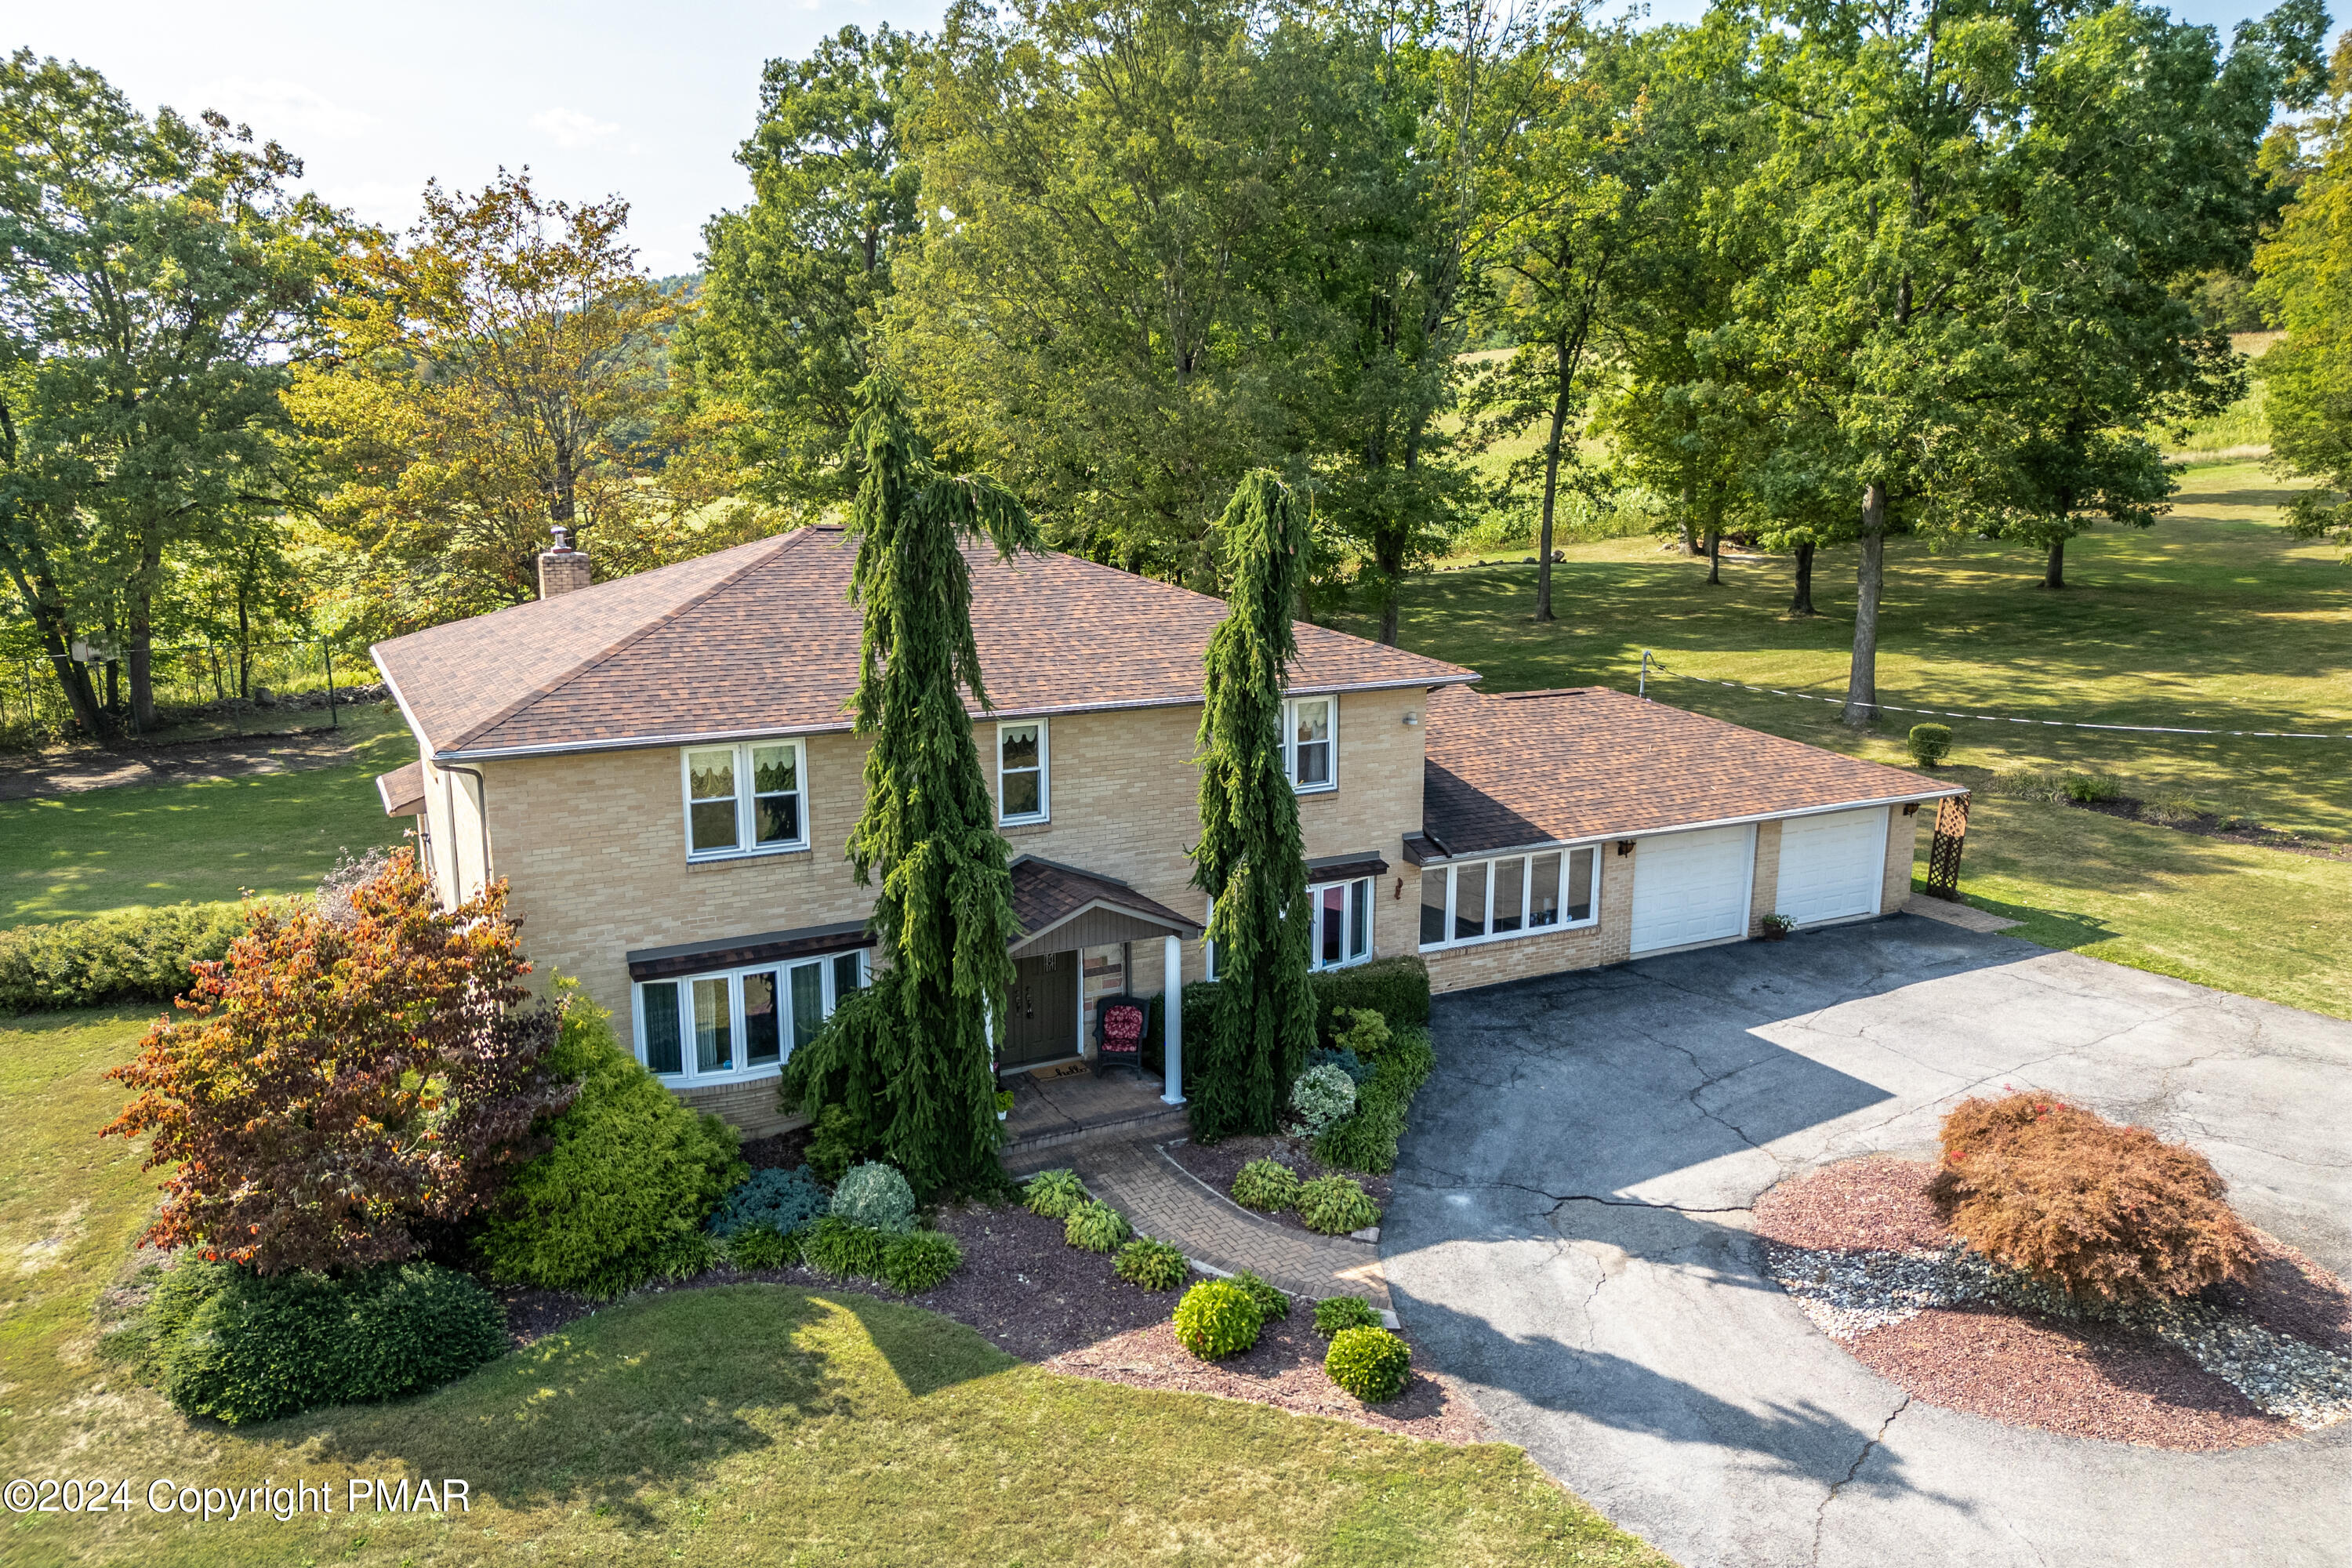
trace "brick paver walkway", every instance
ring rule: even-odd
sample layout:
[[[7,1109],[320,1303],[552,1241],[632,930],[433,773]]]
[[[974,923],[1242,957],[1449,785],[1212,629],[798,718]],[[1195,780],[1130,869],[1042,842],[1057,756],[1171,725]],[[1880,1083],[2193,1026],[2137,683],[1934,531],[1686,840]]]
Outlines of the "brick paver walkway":
[[[1375,1244],[1299,1232],[1242,1210],[1181,1169],[1151,1142],[1102,1140],[1072,1144],[1053,1152],[1055,1163],[1068,1163],[1096,1196],[1123,1212],[1140,1233],[1175,1245],[1195,1260],[1230,1272],[1251,1269],[1287,1293],[1314,1300],[1344,1293],[1363,1296],[1385,1311],[1391,1305]]]

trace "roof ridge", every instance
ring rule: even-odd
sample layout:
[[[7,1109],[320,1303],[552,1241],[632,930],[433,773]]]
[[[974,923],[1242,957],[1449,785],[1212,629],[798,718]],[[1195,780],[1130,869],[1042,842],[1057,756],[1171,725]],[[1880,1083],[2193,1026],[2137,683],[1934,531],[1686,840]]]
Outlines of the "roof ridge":
[[[773,538],[774,548],[763,552],[752,550],[745,564],[722,575],[718,581],[562,671],[436,749],[436,752],[458,750],[514,718],[562,688],[728,588],[755,568],[770,563],[813,531],[806,525]]]

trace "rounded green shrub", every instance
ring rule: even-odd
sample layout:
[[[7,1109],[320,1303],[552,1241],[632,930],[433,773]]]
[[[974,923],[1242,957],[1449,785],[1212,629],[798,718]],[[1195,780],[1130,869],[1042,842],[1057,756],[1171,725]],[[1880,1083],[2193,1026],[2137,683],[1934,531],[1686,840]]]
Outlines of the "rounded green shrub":
[[[492,1279],[610,1298],[656,1278],[685,1278],[709,1267],[712,1249],[703,1226],[723,1196],[749,1175],[735,1131],[715,1116],[695,1113],[619,1047],[606,1015],[574,986],[565,985],[558,1040],[544,1059],[552,1074],[582,1084],[569,1108],[543,1126],[551,1144],[519,1172],[478,1237],[479,1253]]]
[[[1118,1210],[1097,1201],[1088,1200],[1070,1211],[1065,1222],[1065,1238],[1068,1245],[1089,1252],[1107,1253],[1113,1251],[1132,1235],[1131,1226]]]
[[[815,1222],[802,1237],[803,1258],[812,1268],[838,1279],[876,1278],[880,1272],[888,1237],[879,1230],[857,1225],[837,1215],[828,1215]]]
[[[1290,1099],[1291,1112],[1308,1133],[1315,1133],[1354,1110],[1357,1096],[1355,1082],[1343,1069],[1331,1064],[1308,1068],[1294,1083]]]
[[[822,1184],[805,1166],[787,1170],[767,1169],[756,1171],[729,1193],[706,1226],[712,1237],[724,1239],[750,1228],[761,1227],[787,1237],[830,1211],[830,1197]]]
[[[893,1234],[902,1234],[911,1230],[916,1205],[911,1186],[900,1172],[884,1163],[869,1162],[853,1167],[845,1173],[835,1189],[829,1212],[854,1224]]]
[[[1262,1323],[1261,1311],[1247,1291],[1231,1280],[1211,1279],[1193,1285],[1180,1301],[1172,1317],[1178,1342],[1201,1360],[1218,1360],[1245,1352],[1255,1344]]]
[[[908,1296],[933,1289],[951,1275],[964,1260],[961,1247],[952,1237],[940,1232],[918,1230],[890,1237],[884,1247],[877,1278],[889,1288]]]
[[[1031,1213],[1051,1219],[1066,1219],[1073,1209],[1087,1200],[1085,1191],[1075,1171],[1065,1168],[1043,1171],[1031,1177],[1023,1188],[1024,1205]]]
[[[740,1271],[754,1271],[783,1268],[801,1260],[801,1244],[797,1234],[782,1233],[765,1223],[740,1227],[721,1243],[721,1249],[730,1263]]]
[[[1174,1289],[1182,1284],[1191,1268],[1184,1253],[1171,1244],[1146,1237],[1134,1240],[1118,1249],[1115,1268],[1119,1278],[1148,1291],[1161,1291]]]
[[[1297,1203],[1301,1184],[1294,1170],[1270,1158],[1259,1158],[1246,1163],[1237,1173],[1230,1189],[1232,1197],[1242,1206],[1265,1212],[1279,1212]]]
[[[1314,1327],[1318,1334],[1328,1341],[1342,1331],[1349,1328],[1383,1326],[1378,1311],[1363,1298],[1353,1296],[1340,1296],[1318,1300],[1314,1316]]]
[[[1309,1228],[1327,1235],[1343,1235],[1377,1224],[1381,1215],[1360,1184],[1353,1179],[1334,1174],[1321,1177],[1304,1184],[1299,1197],[1299,1217]]]
[[[189,1261],[166,1275],[148,1310],[159,1330],[152,1350],[166,1397],[184,1413],[240,1426],[331,1405],[386,1400],[437,1387],[504,1353],[509,1347],[500,1306],[474,1279],[455,1270],[422,1263],[388,1265],[341,1279],[299,1272],[265,1278],[226,1264]]]
[[[1342,1389],[1367,1404],[1383,1403],[1402,1394],[1409,1374],[1410,1349],[1400,1337],[1382,1327],[1362,1326],[1342,1329],[1333,1336],[1325,1362],[1326,1373]]]
[[[133,910],[72,921],[21,926],[0,931],[0,1015],[131,1000],[169,1001],[190,988],[194,963],[223,959],[234,939],[247,929],[246,914],[239,904],[182,904]]]
[[[1248,1294],[1259,1310],[1262,1322],[1286,1319],[1290,1305],[1289,1297],[1253,1271],[1244,1270],[1234,1277],[1233,1283]]]
[[[1952,733],[1948,726],[1938,723],[1927,722],[1911,727],[1906,738],[1906,746],[1913,760],[1920,766],[1933,768],[1948,754],[1952,742]]]

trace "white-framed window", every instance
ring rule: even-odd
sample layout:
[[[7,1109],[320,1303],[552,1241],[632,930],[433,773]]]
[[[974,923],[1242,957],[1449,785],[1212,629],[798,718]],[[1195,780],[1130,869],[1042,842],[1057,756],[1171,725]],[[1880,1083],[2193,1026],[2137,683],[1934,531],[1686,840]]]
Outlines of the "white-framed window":
[[[759,964],[734,970],[640,982],[635,986],[636,1054],[656,1076],[687,1081],[707,1081],[762,1076],[777,1071],[793,1049],[808,1042],[842,997],[867,984],[865,950]]]
[[[1600,846],[1586,846],[1423,868],[1421,879],[1420,945],[1423,951],[1595,924],[1599,909]]]
[[[997,773],[1000,823],[1005,825],[1045,822],[1050,817],[1050,760],[1046,721],[1041,719],[1003,722],[996,725],[998,766]]]
[[[1344,881],[1313,884],[1307,889],[1310,916],[1310,969],[1319,971],[1365,962],[1373,955],[1374,879],[1360,878]],[[1204,941],[1208,980],[1218,979],[1216,943]],[[1214,900],[1209,900],[1209,920],[1213,922]]]
[[[684,748],[681,754],[685,798],[687,847],[689,860],[806,849],[809,846],[803,743],[796,739]]]
[[[1337,788],[1338,699],[1334,694],[1285,700],[1283,723],[1285,772],[1298,794],[1333,790]]]

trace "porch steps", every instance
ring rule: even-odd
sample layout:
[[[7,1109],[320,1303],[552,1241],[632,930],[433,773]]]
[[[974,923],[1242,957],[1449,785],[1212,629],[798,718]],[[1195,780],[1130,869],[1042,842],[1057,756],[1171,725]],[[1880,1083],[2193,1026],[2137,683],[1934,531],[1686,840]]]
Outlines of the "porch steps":
[[[1014,1139],[1004,1145],[1001,1154],[1008,1169],[1018,1174],[1050,1164],[1050,1160],[1033,1157],[1039,1152],[1101,1139],[1152,1141],[1189,1131],[1189,1121],[1183,1106],[1161,1106],[1155,1110],[1141,1110],[1126,1117],[1043,1130]]]

